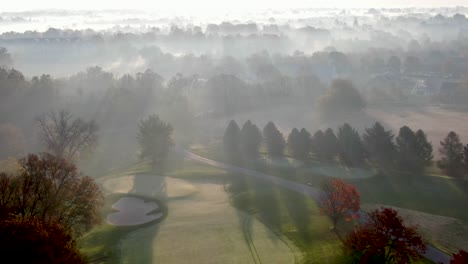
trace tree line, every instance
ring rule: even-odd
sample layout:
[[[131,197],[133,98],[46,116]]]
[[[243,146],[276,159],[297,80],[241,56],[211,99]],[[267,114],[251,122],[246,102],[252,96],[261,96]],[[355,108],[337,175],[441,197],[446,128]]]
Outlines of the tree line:
[[[333,161],[337,159],[349,166],[362,166],[368,163],[387,168],[395,168],[415,173],[421,173],[434,162],[433,147],[432,143],[428,141],[426,133],[421,129],[414,131],[408,126],[401,127],[396,137],[391,130],[386,130],[378,121],[371,127],[366,129],[362,135],[349,124],[345,123],[336,132],[331,128],[316,131],[313,135],[304,128],[300,129],[293,128],[286,139],[281,132],[273,122],[268,122],[261,133],[259,128],[249,120],[240,128],[235,121],[231,120],[225,131],[223,139],[225,153],[229,159],[238,160],[242,157],[247,158],[257,158],[260,154],[260,149],[263,144],[269,157],[284,157],[286,152],[293,158],[304,161],[313,157],[322,161]],[[455,132],[451,131],[440,143],[439,152],[442,158],[436,162],[437,166],[447,174],[451,176],[463,176],[468,170],[468,145],[463,145]]]

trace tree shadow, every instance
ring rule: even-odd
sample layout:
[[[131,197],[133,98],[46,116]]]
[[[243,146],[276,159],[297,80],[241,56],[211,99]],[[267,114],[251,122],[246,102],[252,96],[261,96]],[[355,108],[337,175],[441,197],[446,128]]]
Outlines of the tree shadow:
[[[156,223],[150,223],[142,225],[136,228],[135,231],[128,233],[124,239],[129,240],[125,245],[131,245],[127,248],[122,248],[123,244],[120,246],[122,257],[125,257],[124,262],[131,263],[153,263],[153,256],[154,246],[153,242],[158,234],[160,226],[159,221]],[[165,177],[145,174],[136,174],[134,177],[134,183],[133,188],[130,193],[132,194],[139,195],[150,198],[155,198],[162,202],[159,205],[160,209],[148,214],[156,213],[162,210],[164,214],[163,218],[167,217],[168,212],[167,199],[167,186]],[[138,250],[134,250],[134,245],[138,246]]]

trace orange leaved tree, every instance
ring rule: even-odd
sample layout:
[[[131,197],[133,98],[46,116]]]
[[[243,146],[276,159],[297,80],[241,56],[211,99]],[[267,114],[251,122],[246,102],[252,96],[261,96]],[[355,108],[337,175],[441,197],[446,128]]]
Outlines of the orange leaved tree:
[[[338,231],[337,227],[340,221],[344,220],[348,221],[354,218],[358,218],[359,216],[358,212],[360,208],[360,195],[354,186],[339,179],[334,179],[323,184],[321,188],[322,192],[319,201],[319,205],[322,214],[327,215],[332,220],[334,232],[341,241],[343,240]]]

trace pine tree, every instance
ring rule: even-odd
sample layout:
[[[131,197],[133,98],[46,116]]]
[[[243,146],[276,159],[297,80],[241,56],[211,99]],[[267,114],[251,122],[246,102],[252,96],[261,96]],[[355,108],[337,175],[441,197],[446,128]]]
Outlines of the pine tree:
[[[322,130],[317,130],[312,137],[311,146],[312,151],[313,151],[317,158],[323,159],[323,146],[324,134]]]
[[[416,171],[418,172],[424,169],[424,165],[420,162],[417,149],[418,149],[418,145],[415,133],[407,126],[400,127],[399,133],[396,139],[396,143],[398,152],[398,164],[400,168],[411,171]]]
[[[285,146],[285,141],[282,134],[281,133],[277,128],[273,122],[269,122],[264,128],[263,131],[263,135],[266,145],[268,151],[268,155],[271,157],[278,157],[283,156],[283,154]]]
[[[257,157],[259,156],[259,152],[262,140],[262,136],[260,131],[258,127],[249,120],[244,123],[244,124],[241,130],[241,150],[243,154],[250,158]]]
[[[458,176],[462,175],[463,167],[464,151],[462,143],[460,141],[459,136],[455,132],[451,131],[445,138],[442,142],[440,142],[441,146],[439,149],[440,154],[442,155],[442,159],[438,163],[439,168],[445,171],[448,175],[453,176]]]
[[[302,160],[304,160],[308,158],[311,151],[312,144],[312,140],[311,135],[305,128],[302,128],[299,133],[299,136],[301,144],[301,149],[300,156]]]
[[[288,149],[293,157],[297,159],[298,158],[300,157],[300,143],[301,145],[299,131],[297,128],[293,128],[288,137],[287,143]]]
[[[390,164],[394,161],[395,155],[396,147],[393,141],[394,135],[390,130],[386,131],[384,127],[377,121],[372,128],[366,129],[363,135],[363,143],[366,149],[369,154],[370,158],[382,164]]]
[[[295,159],[304,160],[308,158],[311,150],[312,141],[310,133],[305,129],[303,127],[300,131],[296,128],[294,128],[289,135],[288,138],[287,144],[290,151],[292,155]]]
[[[240,152],[241,134],[240,128],[234,120],[231,120],[226,129],[224,135],[223,139],[225,155],[229,158],[235,158],[239,157]]]
[[[322,152],[321,156],[326,159],[330,160],[334,158],[338,155],[339,148],[338,144],[338,140],[336,136],[331,128],[329,128],[325,131],[321,145]]]
[[[465,172],[468,173],[468,143],[464,148],[464,162]]]
[[[341,127],[340,127],[338,132],[338,136],[337,136],[340,149],[339,153],[340,157],[346,164],[351,165],[359,165],[363,163],[366,156],[366,152],[361,139],[358,132],[348,124],[346,123]]]
[[[433,153],[433,148],[431,143],[427,140],[427,137],[425,133],[424,133],[420,128],[416,133],[417,152],[419,159],[423,166],[429,166],[432,164],[433,156],[432,151]]]

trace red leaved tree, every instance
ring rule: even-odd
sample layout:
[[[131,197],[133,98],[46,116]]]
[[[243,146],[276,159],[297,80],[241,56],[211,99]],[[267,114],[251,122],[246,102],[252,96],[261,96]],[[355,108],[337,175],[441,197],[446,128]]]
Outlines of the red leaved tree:
[[[99,187],[92,178],[80,174],[74,165],[65,160],[46,153],[39,155],[31,154],[19,161],[21,169],[17,174],[11,175],[0,173],[0,216],[10,213],[23,218],[29,218],[33,217],[45,222],[58,222],[67,231],[72,231],[75,233],[80,233],[87,230],[100,219],[99,210],[103,203],[103,197]]]
[[[333,229],[338,238],[343,241],[337,229],[339,222],[343,220],[349,221],[354,218],[358,218],[359,216],[358,212],[360,208],[360,195],[354,186],[339,179],[334,179],[322,185],[322,193],[319,200],[319,206],[321,210],[321,213],[327,215],[332,221],[333,225]]]
[[[425,244],[422,239],[418,234],[415,227],[411,227],[405,226],[402,219],[398,216],[397,211],[387,208],[383,208],[379,210],[375,210],[368,214],[368,218],[364,224],[357,228],[345,239],[345,252],[353,257],[356,263],[395,263],[399,264],[408,263],[421,257],[420,254],[424,252],[426,248]]]
[[[465,250],[460,250],[458,254],[454,254],[452,260],[451,259],[450,264],[464,264],[468,263],[468,252],[464,251]]]
[[[0,246],[2,253],[1,260],[9,260],[15,263],[28,263],[49,264],[64,263],[77,264],[88,263],[80,253],[75,242],[69,234],[56,222],[51,222],[47,223],[36,218],[24,218],[15,216],[4,220],[0,221]]]

